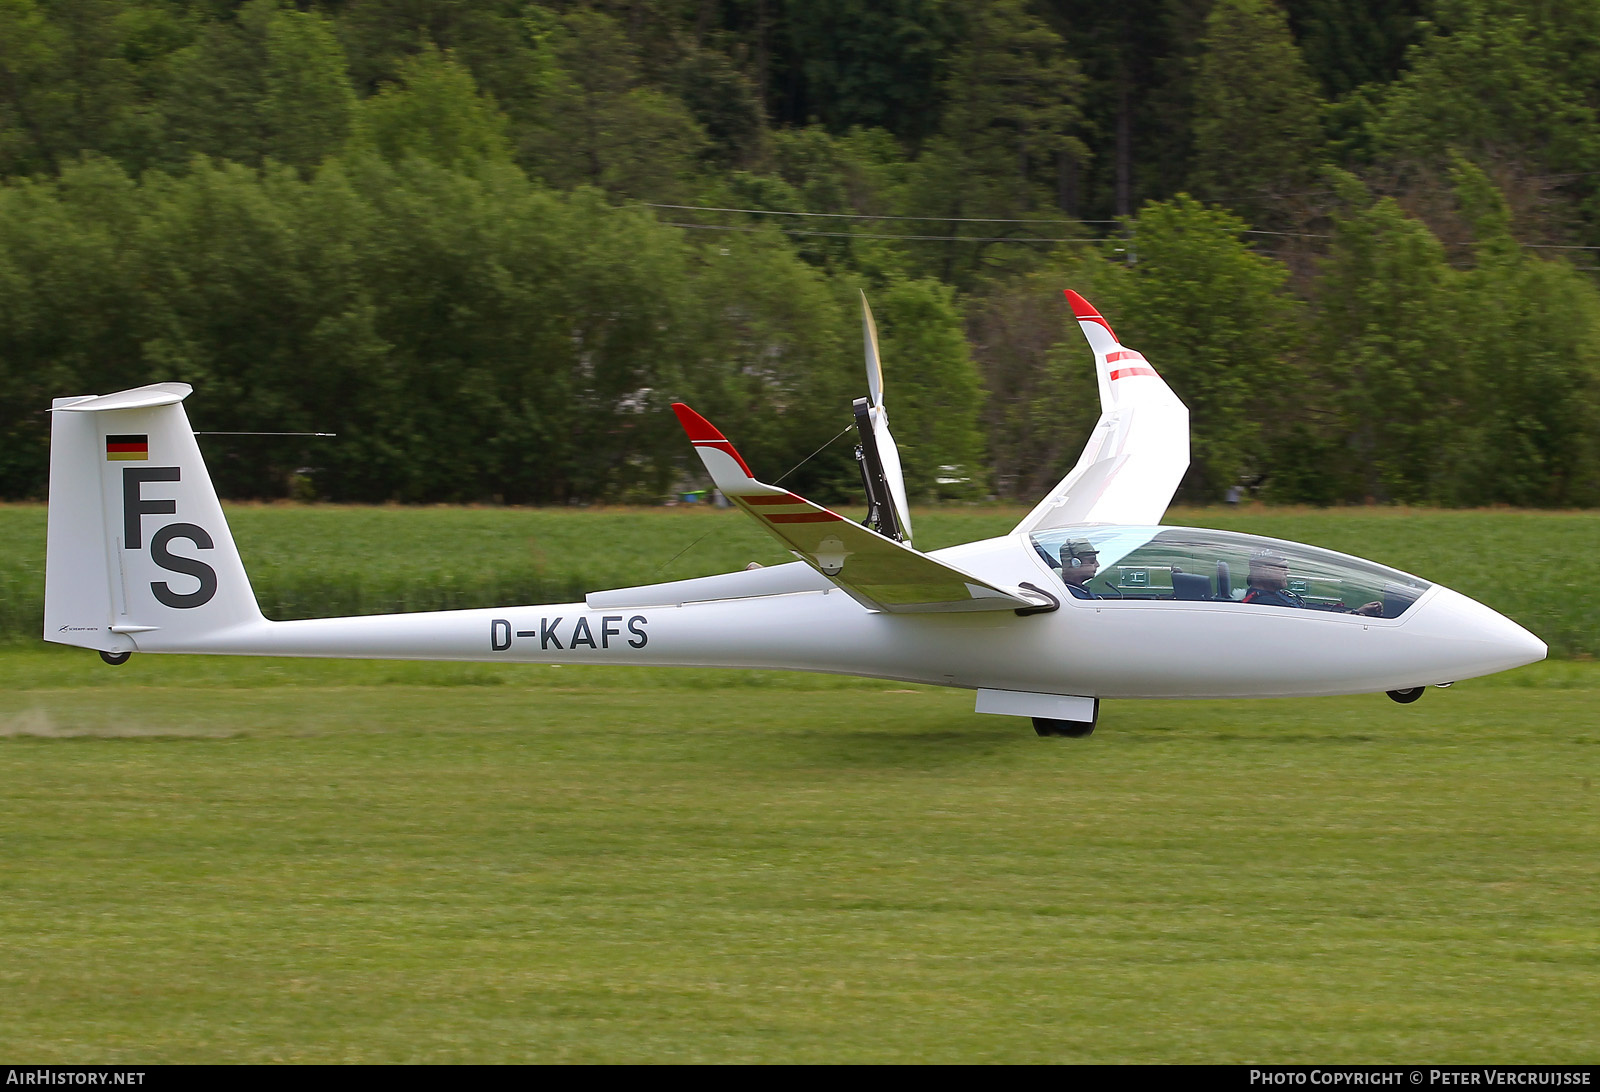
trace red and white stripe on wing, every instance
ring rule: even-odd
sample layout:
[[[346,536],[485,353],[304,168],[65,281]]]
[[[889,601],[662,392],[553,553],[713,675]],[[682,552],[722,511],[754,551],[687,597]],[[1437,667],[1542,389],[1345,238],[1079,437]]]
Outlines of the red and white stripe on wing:
[[[1142,354],[1135,350],[1122,349],[1106,354],[1107,365],[1113,365],[1109,377],[1111,381],[1134,376],[1156,376],[1157,374]]]
[[[753,515],[772,524],[818,523],[840,521],[843,517],[793,494],[787,493],[778,496],[745,496],[738,499],[750,508]]]

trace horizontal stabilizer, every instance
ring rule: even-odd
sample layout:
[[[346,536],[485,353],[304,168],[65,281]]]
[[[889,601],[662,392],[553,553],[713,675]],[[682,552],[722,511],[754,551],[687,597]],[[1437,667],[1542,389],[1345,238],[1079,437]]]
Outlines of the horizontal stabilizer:
[[[719,490],[801,559],[867,608],[895,613],[1007,610],[1045,606],[1049,601],[1017,589],[1002,589],[875,532],[791,492],[756,480],[736,450],[714,426],[681,402],[672,406]]]
[[[52,407],[54,411],[99,412],[112,410],[145,409],[181,403],[192,391],[192,387],[186,383],[163,382],[101,396],[92,396],[56,400]]]

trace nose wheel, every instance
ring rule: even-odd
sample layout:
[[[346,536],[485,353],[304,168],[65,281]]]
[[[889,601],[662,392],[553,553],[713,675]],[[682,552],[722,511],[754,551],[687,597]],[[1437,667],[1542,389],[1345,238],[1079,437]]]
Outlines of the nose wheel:
[[[1394,701],[1401,704],[1409,704],[1415,702],[1423,695],[1425,687],[1419,686],[1410,688],[1387,691],[1387,696]]]

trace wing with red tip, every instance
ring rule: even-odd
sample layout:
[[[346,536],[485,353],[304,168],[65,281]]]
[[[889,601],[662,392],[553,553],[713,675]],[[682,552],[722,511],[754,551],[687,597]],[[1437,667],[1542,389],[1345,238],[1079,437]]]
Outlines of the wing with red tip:
[[[672,407],[719,490],[802,560],[869,609],[900,613],[1003,610],[1044,606],[1048,601],[1018,589],[1003,589],[877,533],[789,491],[757,481],[730,442],[704,418],[684,404],[676,403]]]
[[[1082,523],[1158,524],[1189,465],[1188,411],[1142,354],[1121,344],[1111,326],[1086,299],[1069,289],[1064,292],[1094,355],[1102,414],[1074,470],[1017,526],[1016,532],[1029,532]]]

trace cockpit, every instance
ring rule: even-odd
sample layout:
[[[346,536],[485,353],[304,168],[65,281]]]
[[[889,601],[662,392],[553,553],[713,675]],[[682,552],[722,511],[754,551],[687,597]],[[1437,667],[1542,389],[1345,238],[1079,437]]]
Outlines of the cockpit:
[[[1044,531],[1031,536],[1036,551],[1058,574],[1072,599],[1134,602],[1147,601],[1192,601],[1320,611],[1390,619],[1400,617],[1432,585],[1416,577],[1369,561],[1303,544],[1232,532],[1191,528],[1107,526]]]

